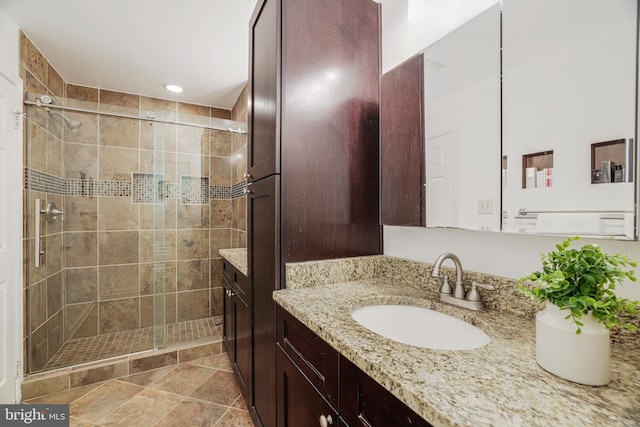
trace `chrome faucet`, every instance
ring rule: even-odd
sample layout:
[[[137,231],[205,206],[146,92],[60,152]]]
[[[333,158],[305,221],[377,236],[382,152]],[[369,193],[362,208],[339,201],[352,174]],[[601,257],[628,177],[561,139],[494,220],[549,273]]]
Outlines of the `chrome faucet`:
[[[444,275],[443,283],[439,291],[439,300],[443,302],[464,308],[479,311],[484,309],[483,303],[477,290],[478,287],[489,290],[495,290],[495,286],[491,285],[481,284],[474,281],[468,295],[466,292],[463,281],[463,270],[461,261],[457,256],[451,253],[444,253],[436,259],[431,275],[433,277],[440,277],[440,268],[443,262],[447,259],[451,259],[456,268],[456,283],[453,292],[448,282],[448,277]]]

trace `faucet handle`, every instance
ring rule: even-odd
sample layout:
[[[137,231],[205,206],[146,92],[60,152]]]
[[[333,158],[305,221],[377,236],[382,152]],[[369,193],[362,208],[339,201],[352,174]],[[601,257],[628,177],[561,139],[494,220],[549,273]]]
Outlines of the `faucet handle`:
[[[466,297],[467,300],[470,301],[480,302],[481,300],[480,295],[477,290],[478,287],[483,289],[490,290],[496,290],[495,286],[486,284],[478,283],[474,281],[472,283],[471,289],[468,293]]]

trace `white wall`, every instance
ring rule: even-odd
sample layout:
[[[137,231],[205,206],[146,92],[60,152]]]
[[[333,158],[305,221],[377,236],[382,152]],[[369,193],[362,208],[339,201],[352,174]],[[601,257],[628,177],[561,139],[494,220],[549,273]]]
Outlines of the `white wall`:
[[[18,27],[16,23],[14,22],[0,8],[0,63],[6,68],[16,73],[14,74],[19,74],[19,44]]]
[[[407,18],[408,14],[408,0],[377,0],[382,6],[382,48],[383,72],[388,71],[408,58],[420,52],[440,38],[465,22],[499,1],[500,0],[424,0],[426,5],[425,14],[415,22],[409,23]]]

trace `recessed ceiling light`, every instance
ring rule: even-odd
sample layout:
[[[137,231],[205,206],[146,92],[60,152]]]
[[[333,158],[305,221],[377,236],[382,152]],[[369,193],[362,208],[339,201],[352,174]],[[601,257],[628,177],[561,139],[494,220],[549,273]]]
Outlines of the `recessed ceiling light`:
[[[163,87],[170,92],[179,93],[183,92],[183,88],[177,85],[171,84],[164,84]]]

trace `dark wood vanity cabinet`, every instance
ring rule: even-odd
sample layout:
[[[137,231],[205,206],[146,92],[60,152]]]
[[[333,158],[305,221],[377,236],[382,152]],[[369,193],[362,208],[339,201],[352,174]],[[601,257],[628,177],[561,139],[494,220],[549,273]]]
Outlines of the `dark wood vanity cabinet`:
[[[249,284],[249,279],[227,261],[223,259],[223,286],[224,290],[223,301],[223,342],[239,386],[244,395],[248,396],[250,392],[252,342],[251,343],[252,321],[250,306],[247,301],[250,301]]]
[[[278,306],[276,311],[277,323],[277,375],[278,397],[277,403],[278,427],[315,426],[322,426],[321,417],[331,426],[393,427],[432,427],[432,426],[338,352],[284,309]]]
[[[381,79],[381,117],[380,121],[381,183],[381,223],[387,225],[414,226],[426,226],[425,130],[424,91],[424,54],[418,54],[384,74]]]
[[[276,317],[272,291],[285,287],[284,263],[379,254],[381,229],[379,223],[379,126],[380,24],[380,5],[373,0],[258,0],[249,27],[250,52],[248,126],[248,156],[247,245],[252,293],[253,326],[252,373],[249,409],[255,424],[259,426],[272,427],[276,425]]]

